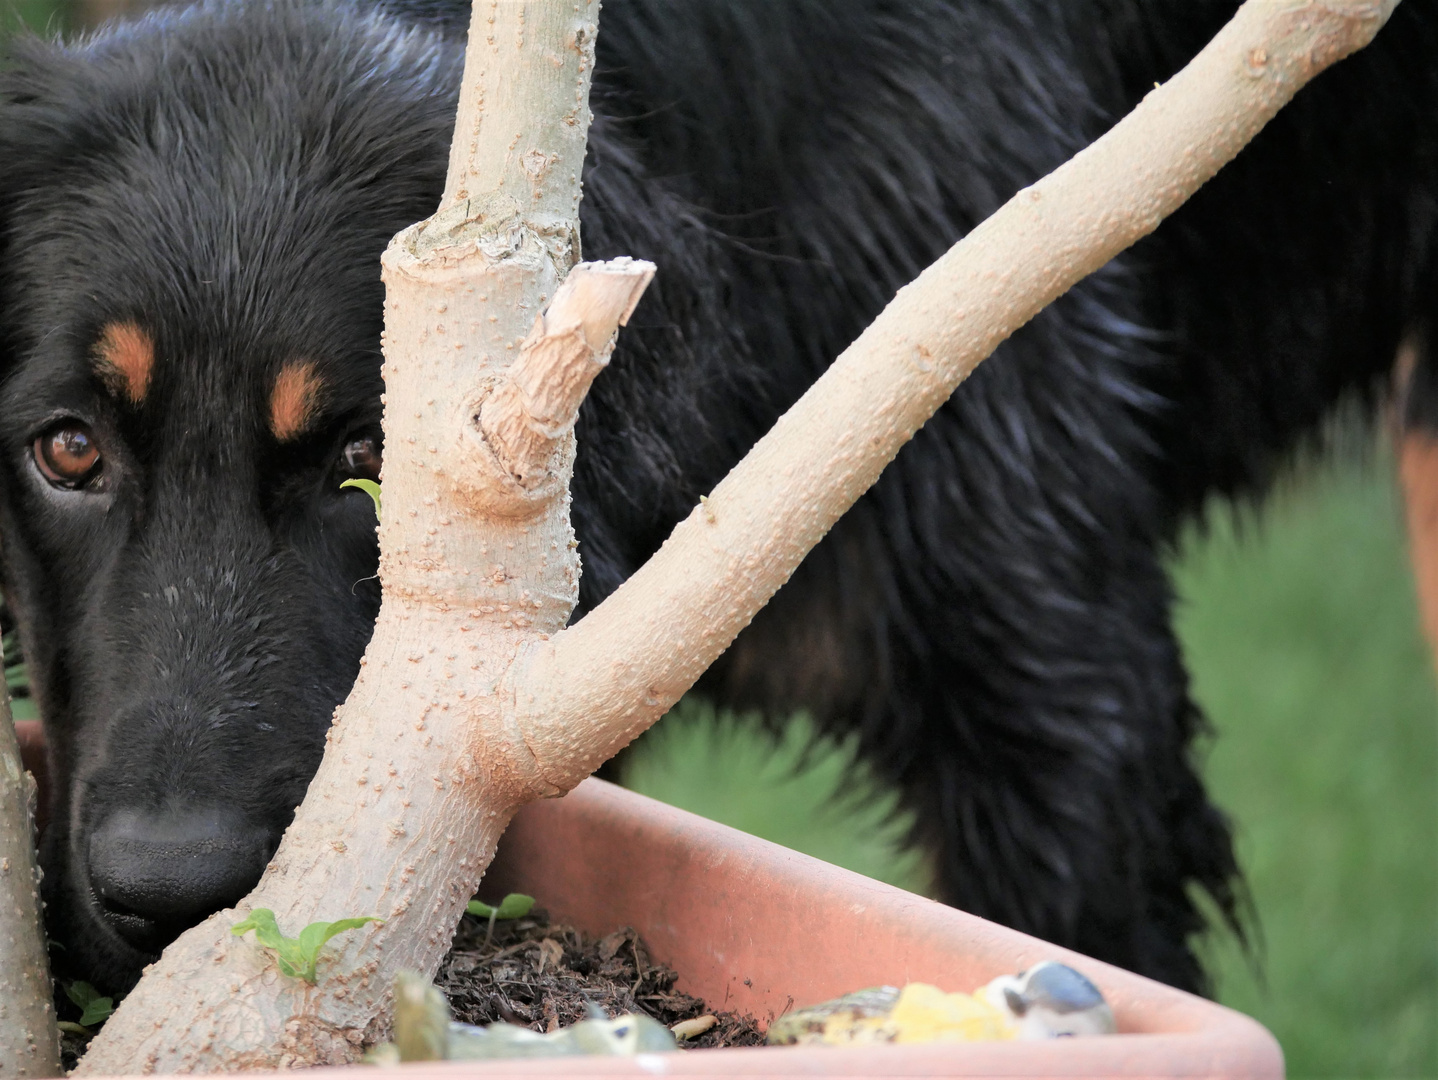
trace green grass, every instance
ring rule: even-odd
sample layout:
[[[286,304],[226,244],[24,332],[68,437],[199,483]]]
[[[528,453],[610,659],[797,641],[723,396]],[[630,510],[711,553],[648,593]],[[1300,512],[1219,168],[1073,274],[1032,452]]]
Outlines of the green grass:
[[[626,770],[626,785],[660,800],[827,861],[907,889],[923,891],[927,876],[917,856],[899,850],[905,820],[893,814],[893,794],[870,784],[853,788],[846,780],[846,767],[852,760],[852,750],[829,745],[812,755],[811,727],[803,717],[795,718],[778,741],[772,740],[754,721],[716,712],[704,703],[687,698],[644,739]]]
[[[1259,976],[1232,940],[1219,935],[1204,944],[1223,1002],[1256,1016],[1279,1036],[1293,1077],[1438,1077],[1438,714],[1426,647],[1418,629],[1389,464],[1381,461],[1322,472],[1271,502],[1258,522],[1236,529],[1231,514],[1218,513],[1207,536],[1191,538],[1175,568],[1181,602],[1179,624],[1199,698],[1217,729],[1206,771],[1215,797],[1232,815],[1262,929]],[[886,817],[890,799],[860,790],[837,800],[849,754],[835,747],[804,758],[807,730],[801,719],[777,746],[751,725],[686,702],[637,751],[630,782],[645,793],[885,881],[922,889],[923,865],[896,848],[900,829]]]
[[[1179,620],[1197,691],[1218,732],[1207,770],[1213,792],[1238,822],[1239,850],[1262,921],[1266,981],[1256,978],[1230,941],[1215,940],[1209,950],[1224,1002],[1262,1019],[1285,1045],[1291,1076],[1438,1076],[1438,726],[1428,650],[1420,634],[1403,544],[1401,517],[1386,461],[1367,470],[1335,469],[1270,507],[1260,529],[1237,535],[1230,515],[1223,515],[1209,539],[1192,543],[1176,575],[1185,603]]]
[[[23,26],[42,33],[60,29],[63,25],[63,12],[68,5],[52,0],[0,0],[0,39]]]

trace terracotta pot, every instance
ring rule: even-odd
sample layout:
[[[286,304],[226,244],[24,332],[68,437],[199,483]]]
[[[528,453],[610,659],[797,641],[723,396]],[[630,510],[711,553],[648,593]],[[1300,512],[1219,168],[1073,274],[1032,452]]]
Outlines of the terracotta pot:
[[[680,972],[678,987],[719,1009],[748,1013],[766,1023],[792,1006],[815,1003],[864,986],[922,981],[964,992],[1045,958],[1068,962],[1096,981],[1114,1008],[1121,1035],[1045,1042],[845,1048],[797,1047],[698,1051],[636,1058],[565,1058],[531,1061],[416,1065],[378,1074],[371,1069],[335,1071],[335,1080],[439,1080],[440,1076],[742,1075],[1024,1077],[1283,1077],[1283,1058],[1275,1038],[1255,1021],[1229,1009],[596,780],[588,780],[564,798],[523,808],[506,834],[483,891],[487,897],[518,891],[535,895],[554,917],[597,936],[628,925],[641,933],[654,956]]]

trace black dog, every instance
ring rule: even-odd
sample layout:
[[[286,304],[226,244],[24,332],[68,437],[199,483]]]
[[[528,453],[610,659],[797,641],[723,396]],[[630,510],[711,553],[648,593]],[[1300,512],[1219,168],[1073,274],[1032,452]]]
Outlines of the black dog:
[[[372,508],[339,481],[379,471],[379,254],[392,233],[436,208],[461,60],[453,33],[331,1],[270,0],[163,13],[70,47],[21,44],[0,76],[0,514],[5,592],[17,613],[58,776],[44,849],[51,910],[67,963],[105,987],[123,987],[178,930],[245,894],[263,867],[318,761],[331,711],[351,684],[378,605]],[[1233,918],[1236,874],[1226,822],[1208,802],[1189,755],[1200,726],[1171,626],[1164,549],[1209,495],[1257,489],[1345,391],[1373,392],[1405,334],[1423,335],[1433,309],[1438,178],[1438,15],[1410,0],[1372,48],[1325,76],[1154,237],[1075,289],[1007,343],[923,430],[704,681],[711,696],[781,717],[802,706],[833,734],[857,731],[867,762],[900,787],[946,898],[962,907],[1185,987],[1203,983],[1187,939],[1202,926],[1190,890],[1200,886]],[[905,282],[1006,198],[1076,152],[1200,49],[1237,6],[1214,0],[609,0],[602,21],[583,221],[586,255],[653,258],[661,273],[582,413],[574,508],[589,607],[616,587]]]

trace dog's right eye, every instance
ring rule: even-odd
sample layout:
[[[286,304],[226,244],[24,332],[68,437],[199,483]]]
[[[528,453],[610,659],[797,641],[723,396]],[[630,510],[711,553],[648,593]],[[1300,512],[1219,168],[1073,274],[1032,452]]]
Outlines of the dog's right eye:
[[[77,421],[63,421],[37,437],[32,447],[33,456],[38,469],[51,485],[62,489],[73,490],[85,485],[97,477],[102,468],[102,457],[92,432],[87,426]]]
[[[378,481],[382,463],[382,453],[379,440],[375,435],[367,433],[353,438],[345,444],[341,454],[341,471],[350,477],[361,478]]]

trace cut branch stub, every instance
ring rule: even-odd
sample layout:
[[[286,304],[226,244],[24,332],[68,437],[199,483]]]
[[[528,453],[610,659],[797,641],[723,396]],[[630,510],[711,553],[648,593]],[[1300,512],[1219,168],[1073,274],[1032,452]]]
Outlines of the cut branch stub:
[[[538,316],[518,358],[481,408],[480,427],[496,456],[519,484],[529,490],[550,476],[549,464],[557,442],[573,428],[579,407],[595,377],[608,364],[618,327],[626,324],[655,271],[654,264],[624,257],[605,263],[580,263],[571,271],[545,313]]]

